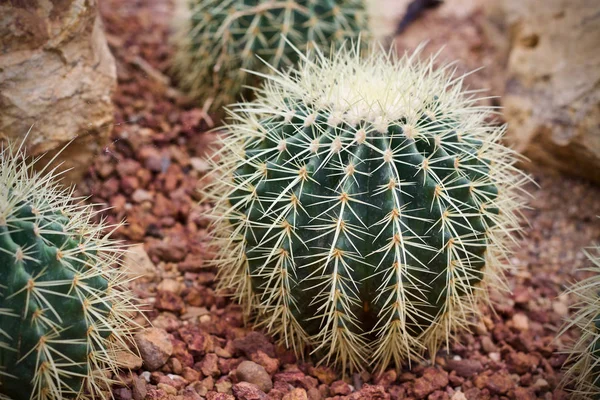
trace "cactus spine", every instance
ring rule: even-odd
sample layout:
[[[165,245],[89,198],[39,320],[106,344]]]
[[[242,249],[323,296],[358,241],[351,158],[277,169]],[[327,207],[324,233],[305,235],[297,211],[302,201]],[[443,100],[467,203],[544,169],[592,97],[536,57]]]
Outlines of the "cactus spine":
[[[105,398],[112,382],[111,373],[116,373],[120,363],[118,357],[129,351],[130,336],[135,326],[130,316],[136,311],[130,294],[123,286],[129,280],[123,269],[113,269],[124,251],[105,232],[107,225],[92,223],[96,213],[89,207],[73,200],[72,191],[61,189],[54,182],[53,170],[44,176],[32,170],[33,164],[25,161],[24,153],[13,145],[0,148],[0,392],[7,400],[44,400]]]
[[[587,269],[593,273],[591,277],[575,284],[570,290],[577,298],[575,305],[577,311],[571,321],[565,325],[563,332],[576,325],[581,331],[581,336],[570,352],[567,362],[574,362],[567,372],[563,384],[571,383],[574,387],[573,398],[580,399],[600,399],[600,246],[585,253],[593,265]]]
[[[517,213],[522,204],[520,185],[528,178],[513,167],[516,155],[498,142],[505,129],[483,123],[491,110],[476,104],[476,97],[462,89],[463,77],[456,77],[450,67],[434,70],[432,61],[418,61],[418,53],[408,56],[372,52],[363,57],[358,48],[342,50],[330,58],[320,53],[304,58],[298,68],[269,78],[253,102],[236,105],[231,113],[233,121],[226,129],[221,149],[213,161],[213,184],[206,189],[206,198],[216,203],[212,211],[214,244],[221,249],[217,259],[223,288],[230,288],[266,328],[299,353],[307,343],[326,362],[336,362],[344,369],[360,369],[368,363],[377,369],[421,357],[427,349],[433,357],[439,344],[450,339],[456,329],[467,326],[489,281],[500,282],[510,234],[518,228]]]
[[[273,68],[283,68],[294,64],[298,58],[293,46],[303,50],[308,46],[315,44],[323,49],[340,46],[347,38],[356,38],[367,26],[362,0],[178,0],[178,11],[174,22],[175,28],[174,42],[177,48],[173,66],[182,87],[194,96],[213,100],[213,107],[229,104],[236,99],[243,85],[247,84],[249,76],[243,69],[253,69],[265,72],[269,69],[260,59],[266,60]]]

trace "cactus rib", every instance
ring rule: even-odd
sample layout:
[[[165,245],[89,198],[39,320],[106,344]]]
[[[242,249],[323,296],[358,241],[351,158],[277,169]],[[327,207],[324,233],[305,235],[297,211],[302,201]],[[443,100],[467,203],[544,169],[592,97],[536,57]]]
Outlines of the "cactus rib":
[[[329,57],[318,51],[302,58],[299,68],[267,77],[264,86],[256,91],[257,100],[235,106],[219,152],[213,160],[213,184],[205,190],[206,200],[216,202],[212,212],[214,243],[220,250],[217,260],[222,287],[231,289],[258,321],[299,354],[306,344],[326,362],[356,371],[368,364],[379,370],[393,362],[398,369],[403,361],[419,359],[427,349],[433,357],[440,343],[449,341],[455,331],[468,325],[471,316],[478,314],[478,300],[486,297],[485,285],[490,282],[501,283],[512,234],[518,230],[518,212],[524,201],[520,187],[528,178],[512,166],[518,156],[498,142],[505,129],[483,123],[492,110],[476,105],[477,97],[462,88],[463,76],[456,77],[451,66],[433,69],[433,60],[419,61],[418,52],[403,56],[373,51],[362,57],[360,44]]]

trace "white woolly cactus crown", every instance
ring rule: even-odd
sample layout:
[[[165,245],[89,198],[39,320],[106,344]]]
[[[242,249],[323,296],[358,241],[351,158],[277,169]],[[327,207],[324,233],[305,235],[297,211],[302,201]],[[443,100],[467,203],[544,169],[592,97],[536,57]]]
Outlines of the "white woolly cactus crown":
[[[600,395],[600,246],[587,251],[586,255],[592,264],[584,270],[594,273],[590,277],[577,283],[569,290],[576,298],[574,305],[577,311],[565,325],[561,334],[575,325],[581,332],[580,338],[569,351],[569,357],[566,363],[572,362],[571,366],[566,372],[562,385],[572,384],[575,389],[572,394],[575,399],[597,399]]]
[[[73,198],[73,191],[59,187],[54,170],[35,172],[33,168],[34,162],[27,161],[23,150],[13,144],[0,147],[0,398],[16,400],[44,400],[108,398],[113,374],[117,373],[125,354],[130,353],[131,337],[137,325],[132,318],[139,311],[127,286],[130,276],[123,267],[114,268],[121,263],[124,250],[120,243],[111,239],[108,231],[117,228],[94,222],[97,212],[89,205],[82,204],[81,199]]]
[[[392,362],[399,368],[403,360],[418,359],[427,349],[433,357],[439,345],[453,336],[453,332],[468,325],[471,317],[479,313],[478,300],[486,297],[485,285],[491,281],[501,285],[512,233],[518,230],[518,212],[523,203],[520,187],[528,178],[514,167],[515,154],[498,142],[505,129],[485,123],[493,109],[478,105],[474,92],[463,90],[463,76],[456,76],[451,66],[434,69],[434,59],[419,61],[419,51],[403,57],[375,50],[363,55],[359,45],[328,57],[319,52],[303,57],[297,69],[260,75],[267,80],[252,102],[235,105],[218,153],[213,160],[213,185],[206,189],[207,199],[216,202],[212,212],[214,243],[220,250],[216,262],[220,269],[222,287],[231,288],[257,320],[299,353],[308,344],[323,362],[336,362],[344,369],[384,368]]]

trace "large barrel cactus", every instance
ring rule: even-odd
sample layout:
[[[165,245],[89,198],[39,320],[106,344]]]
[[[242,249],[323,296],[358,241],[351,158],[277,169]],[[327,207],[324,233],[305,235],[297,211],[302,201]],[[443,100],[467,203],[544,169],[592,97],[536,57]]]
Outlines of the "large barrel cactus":
[[[182,87],[194,96],[212,100],[214,107],[228,104],[237,98],[244,84],[248,83],[249,75],[242,69],[250,69],[268,72],[268,68],[261,59],[267,61],[273,68],[284,68],[297,62],[298,54],[293,47],[304,50],[308,46],[317,45],[323,49],[340,46],[346,39],[358,37],[366,28],[367,24],[362,0],[178,0],[178,9],[174,22],[174,40],[177,50],[173,63],[174,70]]]
[[[129,351],[130,335],[135,327],[131,317],[136,310],[130,294],[123,286],[129,279],[122,269],[113,268],[122,253],[120,247],[105,234],[106,226],[91,222],[95,214],[89,207],[72,200],[71,191],[60,189],[53,181],[53,173],[43,176],[35,172],[24,159],[23,153],[11,145],[1,149],[0,156],[0,397],[16,400],[48,400],[104,398],[120,363],[119,358]]]
[[[586,253],[592,265],[588,269],[594,275],[584,280],[579,282],[570,289],[577,299],[575,305],[577,312],[565,326],[563,332],[576,325],[581,330],[581,337],[571,350],[567,362],[572,363],[565,376],[563,384],[571,384],[573,388],[573,398],[600,400],[600,246]]]
[[[334,361],[353,370],[369,363],[382,369],[393,361],[398,368],[403,360],[417,359],[428,349],[433,356],[440,343],[451,338],[455,329],[467,326],[471,315],[478,313],[478,299],[485,296],[484,283],[500,278],[511,234],[518,229],[517,212],[522,202],[519,186],[527,177],[514,168],[515,154],[498,142],[505,129],[484,123],[490,111],[462,89],[462,77],[453,76],[451,68],[433,69],[433,61],[418,61],[416,56],[370,53],[363,58],[357,49],[340,51],[331,58],[318,53],[302,62],[299,68],[268,79],[253,102],[236,105],[232,111],[233,123],[227,127],[221,150],[214,159],[213,184],[207,190],[207,199],[214,201],[214,241],[220,252],[217,260],[223,286],[234,290],[238,298],[254,312],[257,320],[299,352],[307,344],[326,361]]]

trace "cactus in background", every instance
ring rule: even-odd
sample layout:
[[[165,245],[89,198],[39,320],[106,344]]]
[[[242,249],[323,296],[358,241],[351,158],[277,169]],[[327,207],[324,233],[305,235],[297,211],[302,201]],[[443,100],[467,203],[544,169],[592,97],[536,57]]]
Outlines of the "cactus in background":
[[[212,227],[222,287],[233,289],[238,299],[256,316],[256,320],[299,353],[308,345],[326,361],[356,370],[368,363],[375,369],[421,357],[427,349],[432,357],[441,343],[451,339],[455,330],[469,325],[469,317],[478,313],[478,299],[486,298],[485,283],[501,282],[511,234],[518,230],[518,212],[523,202],[520,186],[529,178],[512,166],[518,156],[498,142],[505,129],[484,123],[492,110],[478,105],[474,93],[462,90],[462,79],[449,67],[433,69],[433,60],[418,61],[418,52],[403,57],[372,51],[363,58],[359,47],[341,50],[330,58],[317,51],[312,58],[305,57],[298,68],[269,78],[253,102],[237,104],[231,112],[234,123],[227,125],[221,148],[213,160],[212,183],[205,190],[205,200],[214,202]]]
[[[574,386],[573,398],[582,399],[600,399],[600,246],[586,253],[593,266],[586,269],[594,274],[589,278],[582,281],[573,286],[570,290],[577,298],[575,305],[577,311],[573,318],[566,324],[561,334],[571,327],[576,326],[581,330],[581,336],[573,348],[566,363],[574,362],[567,372],[563,384],[570,384]]]
[[[105,232],[108,226],[91,222],[96,214],[90,207],[77,202],[71,197],[72,191],[62,189],[53,182],[55,176],[52,171],[45,176],[33,171],[20,148],[10,145],[0,149],[0,392],[6,399],[21,400],[44,400],[104,398],[112,382],[111,373],[117,373],[120,357],[129,352],[130,336],[136,326],[131,317],[136,310],[130,293],[123,286],[129,281],[123,269],[111,268],[118,264],[123,251]]]
[[[236,99],[244,84],[250,83],[248,74],[241,68],[268,72],[269,68],[262,62],[261,58],[275,68],[283,68],[297,63],[298,55],[293,47],[303,50],[315,44],[322,49],[328,50],[332,47],[339,47],[347,38],[356,38],[367,26],[362,0],[178,0],[178,11],[174,20],[174,40],[177,50],[173,63],[174,70],[182,87],[194,96],[212,100],[213,107],[229,104]]]

